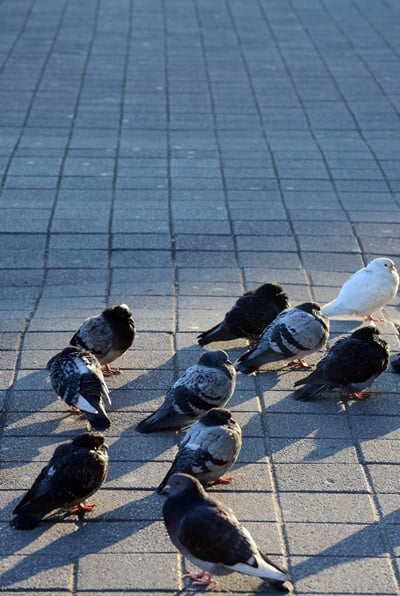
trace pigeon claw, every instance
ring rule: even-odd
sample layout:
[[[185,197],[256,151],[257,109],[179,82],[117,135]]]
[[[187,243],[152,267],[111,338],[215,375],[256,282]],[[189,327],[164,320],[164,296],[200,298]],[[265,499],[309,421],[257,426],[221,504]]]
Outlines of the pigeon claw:
[[[314,368],[314,365],[313,364],[309,364],[303,360],[301,359],[296,359],[289,363],[289,367],[290,366],[297,369],[309,369]]]
[[[385,322],[385,319],[383,318],[373,317],[372,314],[370,314],[364,317],[364,321],[377,322]]]
[[[105,364],[102,368],[103,375],[106,376],[111,376],[117,374],[121,374],[121,372],[119,368],[111,368],[109,364]]]
[[[80,503],[70,508],[69,510],[71,513],[86,512],[91,512],[95,508],[95,504],[86,504]]]
[[[359,392],[355,392],[349,393],[348,397],[351,399],[355,399],[362,400],[367,398],[371,396],[371,392],[365,391],[361,391]]]
[[[212,586],[214,587],[218,585],[217,581],[213,579],[210,572],[204,570],[200,572],[193,572],[185,573],[181,578],[189,578],[192,582],[193,585],[204,586]]]
[[[219,484],[229,484],[233,481],[233,477],[221,476],[215,482]]]

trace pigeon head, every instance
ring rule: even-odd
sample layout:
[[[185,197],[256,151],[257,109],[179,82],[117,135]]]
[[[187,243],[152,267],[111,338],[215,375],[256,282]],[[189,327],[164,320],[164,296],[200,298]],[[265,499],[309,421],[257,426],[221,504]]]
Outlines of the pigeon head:
[[[221,426],[225,425],[228,421],[232,419],[232,414],[228,409],[222,408],[213,408],[207,412],[201,419],[201,423],[205,426]]]
[[[214,351],[208,351],[202,354],[198,362],[201,365],[216,367],[221,366],[225,364],[231,364],[228,356],[226,352],[222,350],[218,350]]]
[[[163,487],[162,493],[172,497],[185,494],[183,493],[197,493],[203,495],[207,494],[199,481],[191,475],[184,473],[175,473],[168,479],[168,483]]]
[[[132,312],[129,307],[125,304],[121,304],[111,308],[105,309],[102,314],[106,318],[108,317],[114,319],[130,319],[132,316]]]
[[[380,334],[379,330],[374,326],[370,325],[369,326],[365,326],[360,328],[356,330],[352,333],[352,337],[362,340],[366,340],[367,341],[372,340],[374,336],[379,336]]]
[[[320,312],[321,308],[319,304],[315,302],[305,302],[301,304],[296,306],[296,308],[304,311],[311,314],[315,311]]]
[[[366,268],[369,272],[370,270],[374,271],[380,271],[384,273],[385,269],[392,273],[397,271],[396,267],[394,263],[390,258],[383,257],[381,258],[377,258],[373,260],[368,264]]]
[[[90,449],[95,450],[101,448],[108,449],[108,445],[105,442],[104,436],[98,433],[91,433],[87,432],[79,435],[72,440],[72,444],[78,447]]]
[[[278,284],[276,283],[265,283],[256,289],[255,292],[258,295],[267,298],[276,296],[280,295],[283,291],[282,287]]]

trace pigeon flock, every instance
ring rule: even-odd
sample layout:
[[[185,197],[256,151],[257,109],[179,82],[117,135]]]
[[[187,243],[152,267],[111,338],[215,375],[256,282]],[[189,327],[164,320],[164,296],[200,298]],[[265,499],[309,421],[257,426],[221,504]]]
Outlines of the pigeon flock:
[[[336,298],[321,308],[316,302],[306,302],[291,308],[289,298],[278,283],[267,283],[240,297],[219,324],[200,334],[197,339],[200,346],[242,338],[249,342],[249,348],[233,364],[224,350],[207,350],[168,390],[161,406],[136,426],[140,433],[150,433],[171,430],[186,430],[175,458],[157,490],[167,496],[163,509],[163,517],[168,534],[175,547],[202,570],[185,575],[196,585],[213,586],[217,583],[211,576],[236,572],[260,577],[286,591],[289,574],[261,551],[247,529],[239,522],[231,509],[207,494],[206,488],[216,483],[229,483],[233,478],[224,476],[237,459],[242,445],[242,429],[225,406],[234,393],[237,372],[251,375],[270,363],[311,368],[303,359],[313,353],[325,349],[329,338],[330,318],[363,318],[371,323],[336,341],[308,375],[295,382],[294,400],[307,400],[335,390],[350,398],[365,399],[369,386],[389,367],[390,349],[373,322],[386,320],[374,317],[397,293],[400,278],[392,259],[376,258],[345,282]],[[130,307],[122,303],[85,320],[64,349],[49,360],[47,365],[53,390],[75,413],[83,415],[90,429],[56,448],[50,460],[14,509],[12,527],[25,530],[35,528],[44,517],[60,508],[72,512],[91,511],[95,505],[84,502],[104,484],[108,469],[108,449],[103,434],[112,423],[104,404],[112,404],[104,376],[118,374],[119,369],[111,369],[110,364],[128,350],[134,342],[136,330]],[[392,360],[393,371],[400,373],[400,356]]]

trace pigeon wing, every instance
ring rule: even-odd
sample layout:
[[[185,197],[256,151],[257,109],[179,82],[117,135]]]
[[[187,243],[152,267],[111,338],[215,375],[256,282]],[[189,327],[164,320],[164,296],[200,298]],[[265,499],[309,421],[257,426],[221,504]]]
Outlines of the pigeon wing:
[[[92,317],[83,322],[79,329],[70,341],[71,345],[78,346],[88,350],[100,358],[108,353],[112,346],[112,342],[113,338],[111,329],[108,323],[101,314],[96,317]]]

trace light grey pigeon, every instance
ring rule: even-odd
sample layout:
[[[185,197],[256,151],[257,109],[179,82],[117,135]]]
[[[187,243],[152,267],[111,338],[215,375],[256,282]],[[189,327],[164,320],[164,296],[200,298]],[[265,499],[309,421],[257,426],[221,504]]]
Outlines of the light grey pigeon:
[[[226,313],[222,322],[208,330],[202,333],[198,337],[198,344],[204,345],[214,342],[227,341],[239,338],[245,338],[254,343],[258,341],[258,337],[266,326],[272,322],[279,313],[290,306],[289,298],[280,285],[275,283],[266,283],[257,288],[256,290],[247,292],[236,301],[231,310]]]
[[[126,304],[122,304],[104,310],[100,315],[86,319],[71,339],[70,344],[92,352],[103,366],[103,375],[119,374],[119,369],[112,369],[108,364],[118,358],[132,346],[135,336],[135,324],[132,316],[132,312]]]
[[[328,318],[364,318],[364,320],[377,321],[385,321],[381,318],[376,318],[372,316],[374,312],[380,311],[386,304],[392,300],[398,291],[399,283],[399,275],[393,261],[388,258],[376,258],[370,262],[367,266],[359,270],[350,277],[344,284],[340,290],[338,296],[332,301],[323,306],[322,311]]]
[[[69,346],[51,358],[47,364],[52,385],[56,393],[68,405],[72,407],[72,411],[81,411],[88,421],[93,429],[100,431],[106,430],[111,424],[104,407],[103,397],[111,403],[108,389],[105,383],[100,364],[95,356],[90,352],[73,346]]]
[[[159,493],[163,490],[171,475],[177,472],[184,472],[192,475],[205,485],[216,482],[229,483],[231,478],[222,477],[237,459],[242,443],[242,433],[240,425],[233,419],[230,411],[224,408],[212,408],[201,419],[194,423],[187,432],[180,445],[179,450],[170,469],[158,488]]]
[[[260,337],[258,345],[240,356],[235,367],[242,373],[249,374],[255,371],[265,364],[282,361],[292,360],[297,365],[308,367],[302,360],[304,356],[309,355],[321,349],[326,345],[329,335],[329,319],[321,314],[319,304],[312,302],[307,302],[290,309],[285,310],[277,316],[271,324],[267,326]]]
[[[72,512],[89,511],[93,510],[95,504],[84,504],[83,502],[97,491],[106,479],[108,468],[108,459],[107,446],[102,435],[87,433],[75,437],[72,441],[58,446],[49,462],[42,470],[31,487],[15,508],[13,512],[15,517],[11,522],[12,526],[18,529],[28,530],[35,528],[46,515],[55,510],[61,508],[68,509]]]
[[[187,474],[179,473],[171,476],[163,491],[168,495],[164,504],[163,511],[164,522],[171,541],[179,551],[201,569],[200,573],[194,572],[183,575],[191,579],[194,585],[217,585],[216,581],[212,579],[212,574],[221,575],[237,572],[265,579],[286,590],[285,582],[290,581],[287,573],[260,550],[249,532],[238,520],[231,509],[216,499],[210,497],[197,479]]]
[[[188,426],[200,418],[211,408],[223,406],[233,394],[236,381],[236,372],[225,351],[218,350],[216,351],[209,351],[202,354],[197,364],[187,369],[185,373],[176,381],[168,391],[164,402],[159,409],[138,424],[137,430],[144,433],[172,429],[178,430]]]
[[[390,346],[380,335],[376,328],[368,326],[356,330],[349,336],[340,339],[331,347],[329,351],[318,363],[315,371],[303,379],[295,382],[295,386],[304,386],[294,392],[293,397],[298,400],[307,400],[315,397],[320,393],[338,389],[346,392],[351,398],[363,399],[369,395],[364,390],[370,386],[388,367]]]

